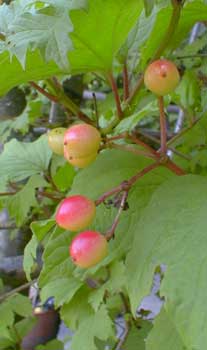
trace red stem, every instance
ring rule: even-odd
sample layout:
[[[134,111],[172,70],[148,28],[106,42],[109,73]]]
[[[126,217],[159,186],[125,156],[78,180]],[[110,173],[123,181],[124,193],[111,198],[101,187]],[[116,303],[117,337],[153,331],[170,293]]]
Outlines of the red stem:
[[[108,75],[109,81],[112,89],[112,93],[113,92],[116,104],[118,118],[120,119],[122,118],[122,114],[123,114],[121,106],[120,97],[118,91],[117,85],[115,80],[112,74],[111,73]]]
[[[163,96],[159,96],[158,99],[158,103],[160,114],[160,131],[161,149],[161,153],[162,155],[166,155],[167,151],[167,129],[166,118],[164,108],[164,101]]]
[[[179,167],[173,162],[171,160],[167,160],[169,161],[165,164],[166,167],[177,175],[182,176],[180,175],[184,175],[187,173],[184,170]]]
[[[160,157],[157,154],[156,150],[155,150],[147,144],[138,138],[133,135],[128,135],[128,136],[132,141],[138,145],[139,145],[145,148],[146,149],[158,158]]]
[[[56,103],[58,102],[58,98],[55,96],[49,93],[44,89],[39,86],[39,85],[32,81],[30,81],[30,85],[32,86],[42,94],[48,98],[50,100]]]
[[[122,191],[128,191],[137,180],[142,177],[149,172],[159,166],[159,162],[158,161],[156,162],[151,164],[136,174],[128,180],[124,181],[120,184],[109,191],[104,193],[104,194],[95,201],[96,206],[97,206],[104,202],[107,198],[112,196],[113,195]]]
[[[124,63],[123,72],[123,81],[124,97],[124,101],[126,101],[128,99],[129,95],[129,82],[128,71],[126,62]]]
[[[138,179],[142,177],[146,174],[159,166],[159,162],[154,162],[156,163],[153,163],[149,165],[139,172],[129,179],[128,182],[129,187],[133,187],[132,186]]]

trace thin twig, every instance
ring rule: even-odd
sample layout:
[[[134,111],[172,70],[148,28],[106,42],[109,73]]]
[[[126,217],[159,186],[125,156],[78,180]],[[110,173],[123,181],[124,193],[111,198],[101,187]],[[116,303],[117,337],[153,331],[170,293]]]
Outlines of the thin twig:
[[[0,225],[0,230],[12,230],[17,228],[17,226],[15,225]]]
[[[96,121],[96,128],[99,129],[99,116],[97,103],[96,94],[94,92],[92,93],[94,104],[94,110]]]
[[[207,57],[207,53],[199,53],[201,54],[196,54],[181,56],[177,56],[176,59],[190,59],[198,57]]]
[[[167,129],[166,118],[164,108],[164,101],[163,96],[159,96],[158,99],[158,103],[160,114],[160,132],[161,148],[161,152],[164,156],[167,152]]]
[[[128,191],[124,191],[122,195],[122,196],[119,208],[117,214],[111,227],[107,232],[105,235],[105,238],[109,241],[114,235],[114,233],[119,222],[120,217],[122,212],[124,209],[128,194]]]
[[[130,139],[134,143],[144,148],[150,152],[150,153],[158,158],[159,158],[156,151],[151,147],[147,144],[141,140],[133,133],[134,134],[130,134],[127,132],[125,132],[115,136],[109,137],[106,138],[106,142],[109,142],[114,140],[125,139]]]
[[[36,283],[37,280],[33,280],[33,281],[28,282],[8,292],[3,294],[4,295],[0,295],[0,302],[5,300],[14,295],[28,288],[35,283]]]
[[[128,99],[127,100],[127,104],[133,103],[132,102],[136,94],[138,93],[142,86],[144,82],[144,74],[141,74],[134,87],[133,88],[133,89]]]
[[[115,140],[126,139],[128,135],[128,134],[127,132],[123,132],[123,133],[110,137],[106,137],[105,140],[107,142],[113,141]]]
[[[171,145],[173,143],[187,132],[193,128],[199,121],[202,118],[199,118],[195,119],[189,127],[183,129],[177,134],[173,137],[167,142],[167,146]]]
[[[139,172],[133,176],[128,180],[128,186],[131,188],[134,183],[140,178],[144,176],[146,174],[153,170],[159,166],[159,162],[158,161],[149,165]]]
[[[18,191],[14,191],[12,192],[0,192],[0,196],[11,196],[16,194],[17,192]]]
[[[117,186],[106,192],[95,201],[96,206],[100,205],[102,203],[109,197],[113,196],[113,195],[123,191],[129,191],[129,190],[134,183],[140,178],[152,170],[158,167],[159,165],[159,161],[156,162],[151,164],[133,176],[128,180],[123,181],[122,183]]]
[[[118,91],[117,85],[115,80],[111,72],[108,76],[109,81],[112,89],[112,91],[114,95],[117,111],[117,115],[120,120],[122,117],[123,112],[122,111],[120,97]]]
[[[170,170],[174,173],[179,176],[186,175],[186,172],[178,166],[168,158],[167,162],[164,164],[162,165],[164,165]]]
[[[184,154],[178,151],[173,147],[172,146],[168,146],[169,151],[170,150],[177,155],[182,158],[187,160],[191,160],[192,158],[191,156]],[[142,132],[143,131],[139,131],[139,133],[148,139],[159,145],[160,145],[160,140],[153,136]],[[156,150],[155,152],[157,153]]]
[[[127,339],[131,326],[128,321],[127,323],[126,321],[125,330],[122,336],[122,337],[116,345],[117,346],[113,349],[116,350],[121,350],[122,347]]]
[[[53,180],[52,176],[49,174],[51,173],[44,173],[44,177],[51,185],[53,189],[57,192],[59,192],[59,190]],[[49,172],[51,171],[51,164],[50,162],[49,168]]]
[[[126,341],[130,330],[132,325],[131,321],[129,320],[125,320],[125,326],[124,331],[120,337],[120,339],[116,345],[115,346],[113,350],[120,350]],[[119,292],[120,296],[123,303],[124,310],[124,314],[131,313],[130,307],[128,301],[123,292]]]
[[[80,110],[79,106],[74,103],[72,99],[67,95],[65,93],[62,86],[56,77],[54,77],[52,78],[47,80],[48,85],[50,86],[52,90],[56,93],[58,100],[58,102],[64,106],[66,110],[66,111],[71,112],[75,115],[81,120],[86,123],[93,125],[94,123],[87,115]]]
[[[58,102],[58,98],[55,96],[49,93],[44,89],[39,86],[39,85],[32,81],[30,81],[30,85],[40,92],[42,94],[48,98],[50,100],[57,103]]]
[[[128,73],[127,64],[125,61],[123,68],[123,85],[124,97],[124,101],[126,101],[128,99],[129,95],[129,80]]]
[[[181,158],[185,159],[186,160],[191,161],[192,159],[192,157],[188,155],[182,153],[173,147],[168,147],[169,151],[170,150],[175,154]]]
[[[58,201],[63,199],[65,197],[60,195],[57,196],[52,193],[49,193],[45,191],[39,190],[38,193],[38,195],[44,197],[49,198],[53,200],[57,200]]]
[[[153,154],[152,153],[148,153],[146,152],[133,147],[133,146],[120,144],[110,143],[107,145],[111,148],[127,151],[137,155],[141,155],[147,157],[147,158],[156,159],[157,157]]]
[[[138,145],[142,146],[143,147],[153,154],[154,155],[158,157],[160,157],[157,154],[156,150],[155,150],[150,146],[141,140],[136,136],[133,134],[131,134],[127,136],[132,140],[132,141]]]

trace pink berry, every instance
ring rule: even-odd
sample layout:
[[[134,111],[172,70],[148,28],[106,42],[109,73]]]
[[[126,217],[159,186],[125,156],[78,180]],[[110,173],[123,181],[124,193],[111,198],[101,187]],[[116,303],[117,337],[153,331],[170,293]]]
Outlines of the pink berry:
[[[165,59],[159,59],[159,60],[152,62],[147,68],[144,75],[144,81],[147,88],[154,93],[159,96],[163,96],[174,91],[178,84],[179,83],[180,77],[178,70],[175,64],[172,62]]]
[[[49,146],[54,153],[61,155],[63,155],[64,151],[64,134],[67,129],[65,128],[63,128],[59,127],[61,128],[56,128],[49,131],[47,135],[48,137],[48,142]]]
[[[106,238],[98,232],[94,231],[85,231],[78,234],[73,240],[69,248],[69,252],[74,264],[82,268],[87,268],[91,267],[95,265],[105,258],[108,252],[108,244]]]
[[[82,124],[78,124],[71,127],[66,131],[64,138],[64,157],[72,164],[81,168],[85,167],[89,164],[96,158],[99,147],[100,146],[101,138],[99,131],[94,127],[88,124]]]
[[[78,231],[83,229],[90,225],[95,217],[96,209],[95,203],[90,199],[84,196],[80,195],[75,195],[66,198],[61,202],[56,213],[56,217],[55,218],[58,225],[63,228],[72,231]]]

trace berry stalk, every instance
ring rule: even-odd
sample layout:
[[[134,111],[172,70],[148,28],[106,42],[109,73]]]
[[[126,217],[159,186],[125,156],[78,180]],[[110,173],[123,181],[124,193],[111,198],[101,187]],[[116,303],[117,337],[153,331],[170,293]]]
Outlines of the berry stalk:
[[[167,131],[166,118],[164,108],[164,101],[163,96],[159,96],[158,99],[158,103],[160,114],[160,131],[161,149],[161,153],[162,155],[166,155],[167,151]]]

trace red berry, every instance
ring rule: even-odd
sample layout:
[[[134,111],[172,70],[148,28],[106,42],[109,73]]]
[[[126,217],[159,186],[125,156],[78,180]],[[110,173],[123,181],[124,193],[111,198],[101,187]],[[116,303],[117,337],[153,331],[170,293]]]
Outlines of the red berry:
[[[64,147],[63,149],[64,143],[64,137],[65,131],[68,129],[64,128],[55,128],[48,132],[47,137],[48,135],[48,142],[49,146],[54,153],[61,155],[63,155],[64,151]]]
[[[83,229],[90,225],[95,217],[96,209],[95,203],[90,199],[84,196],[80,195],[76,195],[65,198],[61,203],[56,213],[55,219],[58,225],[63,228],[72,231],[78,231]]]
[[[87,268],[91,267],[95,265],[105,258],[108,252],[108,244],[106,238],[98,232],[94,231],[84,231],[77,235],[73,240],[69,248],[70,255],[75,265],[76,265],[82,268]]]
[[[100,146],[101,138],[100,134],[98,130],[92,126],[88,124],[78,124],[69,128],[66,132],[64,138],[64,157],[72,164],[81,168],[85,167],[89,164],[96,158],[99,147]]]
[[[177,68],[173,62],[163,59],[159,59],[159,60],[152,62],[147,68],[144,75],[144,81],[147,88],[154,93],[159,96],[163,96],[171,92],[175,89],[179,82],[180,78],[180,76]]]

